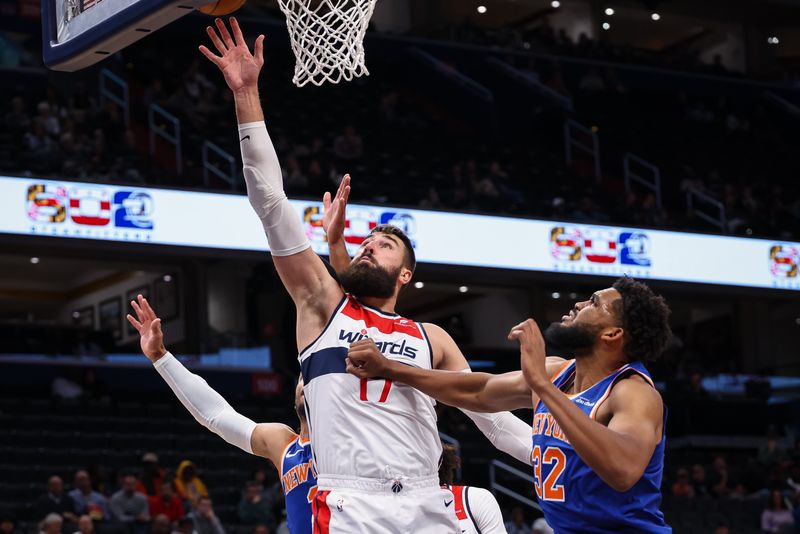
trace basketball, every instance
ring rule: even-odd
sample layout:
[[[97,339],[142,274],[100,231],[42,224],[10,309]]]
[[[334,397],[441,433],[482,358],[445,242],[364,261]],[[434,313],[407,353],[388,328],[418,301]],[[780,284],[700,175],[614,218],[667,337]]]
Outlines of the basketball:
[[[198,9],[203,13],[212,16],[221,16],[231,14],[243,6],[246,0],[218,0],[218,1],[207,4]]]

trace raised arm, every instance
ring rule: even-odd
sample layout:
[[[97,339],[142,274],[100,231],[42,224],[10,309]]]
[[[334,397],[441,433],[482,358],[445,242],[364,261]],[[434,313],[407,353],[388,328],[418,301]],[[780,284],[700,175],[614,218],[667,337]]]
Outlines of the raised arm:
[[[214,54],[206,46],[199,46],[200,51],[220,69],[234,97],[239,128],[240,145],[249,201],[262,223],[268,239],[275,266],[284,285],[298,308],[298,346],[303,346],[316,337],[343,295],[336,281],[331,277],[322,261],[311,249],[299,217],[289,202],[283,189],[281,169],[276,152],[267,132],[258,91],[258,77],[264,62],[263,53],[264,36],[259,34],[254,47],[254,54],[250,52],[237,21],[230,17],[231,34],[221,19],[215,19],[216,29],[207,26],[207,32],[219,55]]]
[[[330,192],[326,192],[323,197],[323,226],[329,246],[329,261],[337,273],[341,271],[349,265],[351,259],[347,250],[344,235],[344,230],[346,222],[346,207],[351,189],[350,185],[351,179],[346,173],[340,184],[335,197],[332,198]]]
[[[160,320],[145,298],[138,294],[137,301],[130,301],[138,318],[127,314],[127,319],[139,333],[142,352],[153,363],[155,368],[172,390],[180,401],[199,423],[232,444],[249,453],[266,458],[278,467],[283,447],[296,435],[288,426],[277,423],[256,423],[235,411],[223,397],[207,384],[205,380],[185,368],[164,346]]]

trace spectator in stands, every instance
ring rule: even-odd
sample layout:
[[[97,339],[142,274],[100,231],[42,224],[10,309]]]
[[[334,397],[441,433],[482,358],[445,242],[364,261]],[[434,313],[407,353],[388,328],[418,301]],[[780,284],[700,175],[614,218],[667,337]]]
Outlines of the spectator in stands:
[[[270,534],[272,532],[268,526],[263,524],[256,524],[253,529],[253,534]],[[279,526],[277,534],[282,534]],[[289,534],[288,527],[286,529],[286,534]],[[283,526],[287,523],[283,522],[281,526]]]
[[[89,466],[88,472],[94,487],[102,494],[106,496],[113,494],[117,488],[114,483],[110,471],[106,466],[99,464],[93,464]]]
[[[48,513],[40,523],[39,526],[39,534],[61,534],[63,523],[63,517],[57,513]]]
[[[779,438],[777,430],[772,424],[768,429],[767,433],[766,440],[760,447],[758,453],[758,460],[764,467],[771,467],[781,462],[787,458],[786,452],[779,442]]]
[[[284,496],[283,490],[280,479],[276,475],[276,471],[272,470],[268,471],[262,468],[258,468],[253,473],[252,480],[256,481],[262,488],[262,497],[273,510],[283,502]]]
[[[512,509],[510,520],[504,524],[508,534],[530,534],[531,530],[532,530],[531,525],[525,523],[524,511],[521,507],[517,506]]]
[[[136,483],[136,491],[144,494],[150,497],[159,495],[164,483],[164,471],[159,465],[159,460],[157,455],[151,451],[142,456],[142,463],[140,479]]]
[[[208,497],[199,497],[196,509],[187,515],[194,521],[194,529],[197,534],[226,534],[220,521],[214,512],[212,500]]]
[[[303,171],[298,159],[295,155],[290,155],[285,159],[285,163],[282,167],[282,171],[284,179],[284,184],[287,192],[297,194],[304,194],[308,192],[309,184],[309,179]]]
[[[356,132],[354,126],[350,125],[344,129],[343,133],[336,137],[334,141],[333,152],[335,156],[341,160],[349,162],[361,159],[363,156],[363,143],[362,139]]]
[[[146,532],[146,524],[150,519],[148,502],[146,496],[136,491],[136,478],[132,475],[124,475],[122,483],[122,488],[113,495],[109,502],[109,507],[114,520],[133,525],[135,534]]]
[[[674,497],[685,498],[690,498],[694,496],[694,489],[689,479],[689,471],[684,467],[679,467],[677,473],[676,481],[673,483],[671,491]]]
[[[179,465],[174,481],[175,488],[179,496],[190,503],[192,507],[195,507],[200,497],[208,497],[208,492],[205,485],[197,475],[197,470],[195,464],[189,460],[183,460]]]
[[[546,521],[543,517],[538,518],[533,522],[531,534],[554,534],[553,530]]]
[[[795,523],[792,511],[788,509],[787,505],[780,490],[774,489],[771,493],[771,501],[769,507],[762,512],[761,521],[761,528],[764,533],[773,533],[790,532]]]
[[[106,520],[110,518],[107,499],[101,494],[93,490],[90,476],[86,470],[80,470],[75,473],[73,484],[75,488],[67,494],[74,500],[74,511],[78,516],[87,515],[94,520]]]
[[[151,528],[150,534],[171,534],[172,530],[172,523],[166,514],[161,513],[155,516],[152,523]]]
[[[73,534],[94,534],[95,531],[93,519],[88,515],[81,515],[78,521],[78,530]]]
[[[54,159],[58,153],[58,147],[54,140],[49,137],[41,123],[34,123],[32,130],[27,132],[24,137],[24,144],[27,160],[39,167],[43,166],[48,167],[52,165]]]
[[[262,497],[262,486],[255,481],[249,481],[246,485],[245,491],[241,500],[238,506],[238,514],[240,522],[248,525],[265,524],[271,527],[275,525],[275,519],[270,506]]]
[[[17,527],[16,520],[16,516],[10,512],[6,510],[0,512],[0,534],[20,534],[20,531]]]
[[[714,530],[714,534],[729,534],[730,532],[729,526],[726,520],[721,520],[717,525]]]
[[[694,492],[694,496],[700,497],[710,496],[710,490],[706,476],[706,472],[705,467],[701,464],[694,464],[692,468],[692,484]]]
[[[727,462],[724,456],[720,455],[715,457],[712,467],[712,473],[709,482],[713,495],[717,497],[726,497],[730,495],[735,484],[731,479]]]
[[[418,207],[425,209],[437,209],[442,208],[442,203],[441,203],[439,194],[435,186],[429,185],[427,189],[427,193],[418,203]]]
[[[154,517],[163,514],[167,516],[170,522],[173,522],[185,515],[185,511],[182,500],[176,495],[170,482],[161,483],[159,495],[148,496],[149,507],[150,515]]]
[[[49,136],[53,138],[57,137],[60,133],[61,129],[59,118],[52,112],[51,105],[45,101],[41,101],[37,106],[37,115],[34,119],[34,124],[41,125],[45,133]]]
[[[73,523],[77,521],[77,517],[75,514],[75,504],[72,498],[64,492],[63,480],[58,476],[53,476],[48,479],[47,492],[38,498],[33,507],[35,519],[40,520],[49,514],[55,513],[64,519]]]

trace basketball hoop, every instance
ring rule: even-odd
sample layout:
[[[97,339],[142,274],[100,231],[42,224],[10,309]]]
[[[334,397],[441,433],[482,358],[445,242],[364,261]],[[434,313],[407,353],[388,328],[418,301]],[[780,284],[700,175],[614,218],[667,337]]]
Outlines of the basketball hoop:
[[[300,88],[310,82],[318,86],[325,82],[336,83],[369,74],[365,64],[363,40],[377,0],[278,0],[281,9],[287,17],[287,25],[296,61],[293,83]]]

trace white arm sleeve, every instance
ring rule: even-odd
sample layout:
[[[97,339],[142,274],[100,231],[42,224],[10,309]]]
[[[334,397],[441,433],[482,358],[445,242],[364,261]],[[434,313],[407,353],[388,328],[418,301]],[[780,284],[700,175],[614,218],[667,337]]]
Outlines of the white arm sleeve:
[[[230,444],[234,445],[247,452],[252,454],[251,439],[256,423],[235,411],[222,396],[209,386],[205,380],[186,369],[171,353],[167,353],[155,362],[154,366],[157,371],[167,383],[181,402],[200,424],[217,434]]]
[[[468,487],[464,489],[467,513],[481,534],[507,534],[502,515],[499,505],[493,494],[484,488],[472,487]]]
[[[239,124],[240,145],[243,163],[243,172],[246,183],[248,198],[251,205],[262,222],[269,242],[271,254],[275,256],[288,256],[301,252],[310,246],[298,215],[288,200],[283,189],[281,169],[276,152],[267,131],[264,121]]]
[[[498,450],[503,451],[526,465],[532,465],[532,427],[510,412],[484,413],[473,412],[465,409],[459,409],[474,422],[476,426]],[[468,368],[462,372],[471,372]]]

